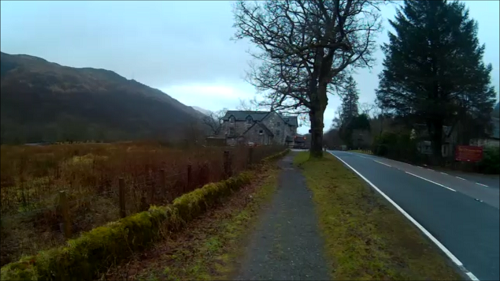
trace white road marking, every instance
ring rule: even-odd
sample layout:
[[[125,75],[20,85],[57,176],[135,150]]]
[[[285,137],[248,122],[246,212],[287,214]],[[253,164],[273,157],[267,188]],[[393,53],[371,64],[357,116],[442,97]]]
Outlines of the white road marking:
[[[484,187],[488,187],[488,185],[483,184],[476,182],[476,184]]]
[[[476,281],[480,281],[474,274],[469,271],[467,272],[466,273],[466,274],[471,280]]]
[[[447,173],[443,172],[441,172],[441,174],[445,175],[449,175]]]
[[[363,155],[357,154],[358,156],[366,159],[372,159],[369,157],[367,157]]]
[[[466,179],[456,176],[456,178],[461,179],[459,180],[464,180],[465,182]]]
[[[390,165],[376,160],[372,160],[380,164],[390,167],[393,167]]]
[[[373,188],[379,193],[390,203],[411,222],[421,231],[438,247],[460,268],[464,271],[464,272],[471,280],[476,281],[480,281],[474,274],[469,271],[464,267],[462,262],[455,256],[436,238],[427,230],[421,225],[403,209],[389,197],[360,173],[352,167],[339,157],[332,153],[334,156],[349,168],[359,176]]]
[[[445,188],[454,192],[455,192],[457,191],[453,189],[438,183],[433,181],[417,175],[409,172],[404,172],[406,173],[416,177],[432,183],[434,184],[442,187]]]

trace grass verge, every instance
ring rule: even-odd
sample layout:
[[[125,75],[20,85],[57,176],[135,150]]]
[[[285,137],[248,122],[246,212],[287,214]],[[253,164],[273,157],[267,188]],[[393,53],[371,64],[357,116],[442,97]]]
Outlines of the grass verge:
[[[332,268],[331,277],[335,280],[457,280],[463,279],[456,271],[448,260],[408,221],[356,175],[331,155],[325,155],[325,159],[315,160],[309,160],[308,152],[298,153],[294,160],[295,164],[302,168],[307,181],[307,185],[311,189],[319,218],[321,231],[325,238],[327,255],[332,260]]]
[[[209,211],[204,215],[188,224],[184,230],[158,243],[150,250],[136,255],[127,263],[112,268],[105,274],[101,276],[101,280],[230,280],[237,266],[236,261],[243,251],[249,228],[255,223],[257,215],[264,203],[269,201],[277,186],[277,178],[279,170],[271,163],[266,167],[264,172],[254,184],[246,186],[231,196],[225,204],[215,209]]]
[[[373,153],[369,150],[349,150],[349,152],[361,153],[362,154],[373,155]]]

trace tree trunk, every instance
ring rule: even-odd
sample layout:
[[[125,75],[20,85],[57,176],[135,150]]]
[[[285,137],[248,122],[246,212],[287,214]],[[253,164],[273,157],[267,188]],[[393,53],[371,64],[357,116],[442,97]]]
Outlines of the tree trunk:
[[[443,163],[442,151],[443,127],[443,122],[440,120],[436,120],[431,123],[431,127],[432,129],[430,133],[432,149],[433,163],[435,165],[442,165]]]
[[[315,111],[311,110],[309,114],[311,123],[311,137],[310,156],[314,158],[319,158],[323,157],[323,129],[324,125],[323,120],[323,111]]]
[[[312,106],[309,113],[310,117],[311,127],[311,138],[310,157],[317,158],[323,158],[323,139],[324,117],[324,112],[326,108],[327,104],[327,82],[325,78],[320,80],[319,86],[315,95],[312,95],[311,102]]]

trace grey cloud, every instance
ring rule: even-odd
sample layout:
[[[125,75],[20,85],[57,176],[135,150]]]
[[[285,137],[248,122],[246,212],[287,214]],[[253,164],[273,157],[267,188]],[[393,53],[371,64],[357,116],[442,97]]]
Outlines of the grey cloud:
[[[39,56],[63,65],[79,67],[92,67],[110,69],[128,78],[133,78],[152,87],[163,89],[192,84],[235,87],[247,97],[254,94],[249,85],[243,86],[243,78],[250,57],[245,51],[252,46],[246,42],[231,42],[230,38],[234,32],[233,27],[232,3],[225,1],[204,2],[182,1],[127,1],[121,2],[77,1],[39,2],[1,1],[1,51],[9,53],[21,53]],[[471,16],[479,22],[479,41],[486,44],[485,61],[493,64],[492,83],[499,90],[499,1],[467,1]],[[376,54],[377,62],[371,70],[362,69],[355,75],[360,91],[360,102],[373,102],[378,84],[377,76],[382,70],[383,53],[379,50]],[[187,91],[171,92],[166,92],[189,105],[231,107],[238,105],[238,99]],[[387,32],[390,28],[387,19],[393,19],[395,12],[394,6],[386,6],[382,10],[386,30],[379,35],[379,44],[388,41]],[[330,126],[334,111],[340,102],[339,97],[331,97],[325,116],[325,130]]]

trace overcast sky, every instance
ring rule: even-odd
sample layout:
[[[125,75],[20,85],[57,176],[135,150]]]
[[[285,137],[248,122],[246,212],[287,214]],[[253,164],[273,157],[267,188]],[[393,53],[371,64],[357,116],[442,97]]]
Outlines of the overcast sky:
[[[250,47],[248,42],[234,42],[229,39],[234,34],[232,8],[232,1],[207,2],[181,1],[154,2],[140,1],[135,2],[101,1],[41,2],[1,1],[1,51],[11,54],[28,54],[67,66],[102,68],[112,70],[129,79],[133,79],[161,90],[185,104],[215,111],[224,107],[233,108],[238,105],[240,99],[251,99],[255,94],[255,89],[243,80],[250,58],[246,52]],[[485,61],[493,65],[492,80],[498,94],[499,90],[499,1],[466,1],[471,16],[479,23],[479,41],[486,44]],[[381,72],[383,55],[379,50],[376,55],[377,62],[373,69],[359,70],[355,76],[360,92],[360,102],[373,102],[378,81],[377,75]],[[325,115],[325,129],[329,128],[336,109],[340,103],[339,97],[331,96]],[[388,19],[393,19],[395,12],[395,6],[386,6],[382,11],[386,30],[379,36],[380,44],[387,41]],[[309,127],[298,128],[301,133],[307,132]]]

